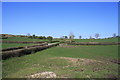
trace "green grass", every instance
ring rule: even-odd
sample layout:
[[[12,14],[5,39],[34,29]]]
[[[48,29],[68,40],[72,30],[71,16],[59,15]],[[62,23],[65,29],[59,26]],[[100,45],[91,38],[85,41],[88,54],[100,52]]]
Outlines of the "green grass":
[[[96,39],[92,40],[88,39],[75,39],[72,41],[79,42],[118,42],[118,38],[111,38],[109,39]],[[7,39],[1,39],[4,41],[48,41],[50,40],[44,39],[33,39],[25,37],[10,37]],[[55,40],[59,41],[63,41],[65,40],[57,39],[53,39],[53,41],[57,41]]]
[[[6,60],[3,60],[3,77],[10,78],[23,78],[27,75],[29,75],[34,74],[38,72],[51,71],[56,73],[57,75],[57,77],[61,77],[78,78],[87,78],[88,76],[94,78],[107,78],[107,75],[117,75],[118,65],[107,60],[110,59],[117,59],[118,55],[118,46],[114,45],[106,46],[102,46],[102,45],[100,46],[79,46],[70,48],[60,47],[56,47],[50,48],[46,50],[41,51],[34,54],[27,55],[20,57],[11,58]],[[76,59],[79,58],[90,59],[100,61],[102,62],[97,62],[81,65],[80,63],[82,62],[73,63],[68,60],[62,59],[59,58],[62,57],[71,57]],[[94,70],[94,69],[100,69],[95,71]],[[65,67],[68,66],[69,64],[69,67]],[[83,71],[80,70],[83,69]]]
[[[36,45],[38,44],[28,44],[16,43],[2,43],[2,48],[6,48],[15,47],[22,47],[27,46]]]
[[[79,46],[76,48],[71,47],[73,48],[69,48],[57,47],[49,50],[49,55],[53,56],[57,56],[60,57],[58,56],[64,57],[68,57],[79,58],[83,57],[81,58],[94,58],[98,56],[99,58],[99,56],[113,58],[117,58],[118,54],[117,56],[118,51],[118,47],[116,45],[106,46],[101,46],[97,45],[99,46]]]
[[[33,39],[25,37],[10,37],[6,39],[1,39],[4,41],[48,41],[46,38],[45,40],[39,39]]]
[[[111,38],[109,39],[90,39],[92,40],[88,39],[76,39],[73,41],[78,42],[118,42],[118,38]]]

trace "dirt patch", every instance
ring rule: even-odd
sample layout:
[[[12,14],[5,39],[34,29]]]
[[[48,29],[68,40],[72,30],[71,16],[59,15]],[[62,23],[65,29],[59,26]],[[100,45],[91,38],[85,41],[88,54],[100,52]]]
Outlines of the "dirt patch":
[[[64,57],[59,57],[60,59],[64,59],[69,61],[70,62],[77,64],[89,64],[98,62],[102,62],[100,61],[99,61],[91,59],[80,58],[76,58]]]
[[[113,59],[109,61],[115,63],[117,64],[120,64],[120,60],[118,59]]]
[[[117,75],[109,74],[105,77],[110,78],[114,80],[118,80],[118,76]]]
[[[60,59],[64,59],[70,61],[70,62],[74,62],[74,63],[78,61],[78,59],[76,58],[64,57],[59,57]]]
[[[56,74],[53,72],[40,72],[42,73],[38,73],[28,76],[25,77],[27,78],[56,78]]]
[[[105,62],[107,64],[111,63],[120,64],[120,59],[116,58],[112,59],[114,58],[107,57],[103,56],[105,57],[98,56],[94,58],[97,58],[95,59]]]
[[[63,44],[59,44],[59,47],[70,48],[76,48],[80,46],[72,46],[74,45],[70,46],[72,45]]]

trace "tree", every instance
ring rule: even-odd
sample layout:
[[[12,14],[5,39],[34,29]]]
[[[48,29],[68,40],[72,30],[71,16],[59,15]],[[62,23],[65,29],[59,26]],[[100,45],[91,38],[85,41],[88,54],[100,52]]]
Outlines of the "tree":
[[[43,39],[43,37],[41,36],[39,36],[38,39]]]
[[[83,38],[81,37],[83,36],[79,36],[79,39]]]
[[[71,32],[69,35],[69,39],[74,39],[74,37],[75,37],[73,33]]]
[[[29,32],[27,35],[28,38],[33,38],[30,34]]]
[[[29,34],[31,33],[27,33],[27,37],[30,38],[31,38],[33,37]]]
[[[34,33],[32,37],[35,38],[36,37]]]
[[[99,33],[97,33],[96,32],[95,37],[97,40],[100,35],[99,34]]]
[[[69,38],[66,36],[61,36],[60,38],[65,39]]]
[[[92,36],[90,36],[89,39],[92,39]]]
[[[31,37],[30,33],[27,33],[28,38],[30,35]]]
[[[50,41],[52,41],[53,37],[49,36],[46,38]]]
[[[114,39],[116,36],[115,32],[113,35]]]
[[[34,38],[31,36],[27,37],[30,38]]]
[[[36,38],[41,39],[46,39],[46,37],[44,36],[39,36]]]
[[[65,36],[63,37],[66,39],[69,37]]]
[[[45,35],[44,37],[43,35],[43,39],[46,39]]]

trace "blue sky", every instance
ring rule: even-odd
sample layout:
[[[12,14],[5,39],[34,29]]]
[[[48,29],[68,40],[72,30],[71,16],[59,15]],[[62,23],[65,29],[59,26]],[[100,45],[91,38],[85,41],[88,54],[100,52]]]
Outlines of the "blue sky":
[[[59,38],[59,37],[64,36],[68,36],[70,32],[73,32],[75,36],[75,38],[78,38],[81,34],[82,38],[89,38],[89,36],[90,36],[94,37],[95,33],[99,33],[100,34],[100,38],[109,37],[113,35],[113,33],[119,34],[118,33],[118,3],[116,2],[3,2],[2,5],[2,33],[7,34],[21,34],[26,35],[27,33],[34,34],[35,34],[39,36],[51,36]]]

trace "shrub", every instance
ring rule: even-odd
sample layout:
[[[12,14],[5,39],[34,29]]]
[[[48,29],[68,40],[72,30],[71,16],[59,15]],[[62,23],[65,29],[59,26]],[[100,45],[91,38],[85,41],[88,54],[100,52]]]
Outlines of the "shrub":
[[[51,42],[53,38],[54,37],[48,36],[47,39]]]

